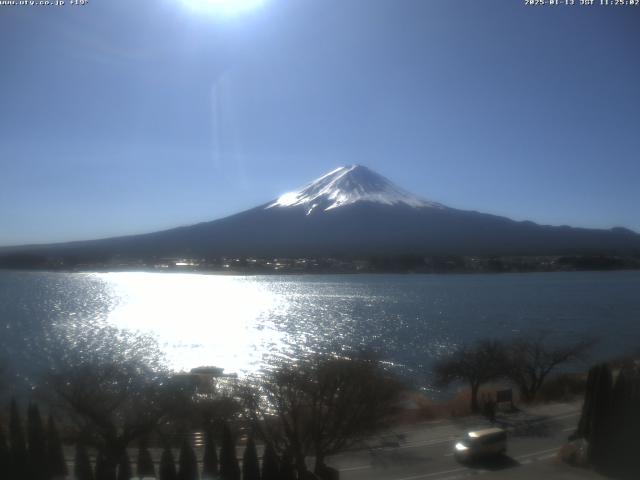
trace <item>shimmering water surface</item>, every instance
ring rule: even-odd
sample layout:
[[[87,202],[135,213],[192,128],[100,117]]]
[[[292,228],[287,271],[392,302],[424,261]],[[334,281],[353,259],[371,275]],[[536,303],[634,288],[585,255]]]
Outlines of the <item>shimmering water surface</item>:
[[[506,336],[533,328],[547,329],[569,336],[592,334],[601,338],[594,356],[603,357],[640,347],[640,272],[607,272],[481,275],[364,275],[238,276],[165,273],[68,273],[0,271],[0,320],[3,324],[1,348],[17,349],[21,339],[37,333],[42,325],[108,322],[119,327],[148,333],[155,336],[173,367],[183,369],[204,365],[217,365],[242,374],[260,369],[266,356],[275,352],[296,353],[300,350],[313,350],[339,345],[368,347],[378,350],[383,357],[417,379],[425,375],[433,359],[460,343],[487,336]]]

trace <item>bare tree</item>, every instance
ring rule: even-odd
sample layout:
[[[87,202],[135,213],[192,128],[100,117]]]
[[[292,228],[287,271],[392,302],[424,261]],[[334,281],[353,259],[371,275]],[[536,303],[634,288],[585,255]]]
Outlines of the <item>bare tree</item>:
[[[114,470],[128,445],[134,440],[150,432],[165,416],[167,398],[176,394],[166,388],[166,374],[162,367],[160,354],[153,341],[146,337],[109,327],[88,329],[75,336],[66,336],[63,340],[73,343],[66,349],[53,349],[66,352],[51,359],[53,367],[46,377],[46,387],[59,401],[59,407],[64,408],[83,434],[92,439],[104,455],[104,461],[108,470]]]
[[[364,358],[348,358],[324,357],[303,360],[297,364],[283,364],[247,389],[244,396],[246,411],[258,433],[268,442],[292,457],[300,478],[305,478],[308,474],[305,460],[310,454],[315,457],[315,473],[321,473],[327,469],[325,463],[326,457],[345,450],[361,442],[385,427],[390,416],[395,411],[402,388],[399,383],[384,372],[377,361]]]
[[[551,372],[561,365],[585,358],[595,342],[591,339],[583,338],[570,343],[553,343],[549,332],[545,331],[528,332],[525,336],[515,339],[508,349],[507,375],[515,384],[519,390],[521,398],[525,401],[532,401]]]
[[[471,394],[470,407],[472,412],[476,413],[480,411],[478,399],[479,387],[486,382],[503,377],[508,358],[506,346],[499,340],[481,340],[469,346],[461,346],[450,355],[437,362],[434,368],[438,385],[445,386],[458,381],[468,383]]]

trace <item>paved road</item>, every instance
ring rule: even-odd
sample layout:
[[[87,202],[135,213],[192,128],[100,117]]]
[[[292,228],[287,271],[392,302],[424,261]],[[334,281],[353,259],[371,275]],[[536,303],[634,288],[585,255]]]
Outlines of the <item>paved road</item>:
[[[399,430],[394,435],[381,440],[370,449],[333,457],[330,463],[341,471],[341,480],[449,480],[473,475],[512,470],[514,474],[534,463],[555,457],[558,449],[575,429],[580,414],[580,404],[555,404],[513,414],[499,414],[496,423],[508,430],[508,454],[486,463],[463,466],[453,457],[452,448],[453,442],[468,430],[489,426],[486,420],[476,417],[452,421],[430,422]]]

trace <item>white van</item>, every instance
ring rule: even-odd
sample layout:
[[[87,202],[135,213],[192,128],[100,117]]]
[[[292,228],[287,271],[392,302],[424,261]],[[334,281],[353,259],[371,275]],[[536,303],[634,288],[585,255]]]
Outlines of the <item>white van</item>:
[[[491,428],[480,430],[468,432],[462,439],[455,444],[454,451],[455,457],[462,461],[472,460],[503,454],[507,448],[507,438],[506,431],[500,428]]]

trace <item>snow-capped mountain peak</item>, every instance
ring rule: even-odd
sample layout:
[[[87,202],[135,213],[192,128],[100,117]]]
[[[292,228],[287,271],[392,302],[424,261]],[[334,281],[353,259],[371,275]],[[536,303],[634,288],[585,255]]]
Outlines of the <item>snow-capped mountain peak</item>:
[[[302,206],[307,207],[307,215],[316,210],[328,211],[343,206],[359,202],[368,202],[389,205],[396,205],[401,204],[417,208],[445,208],[440,204],[424,200],[403,190],[384,177],[366,167],[359,165],[353,165],[338,168],[322,176],[298,190],[286,193],[270,204],[266,208]]]

